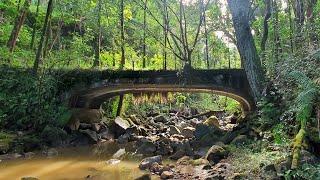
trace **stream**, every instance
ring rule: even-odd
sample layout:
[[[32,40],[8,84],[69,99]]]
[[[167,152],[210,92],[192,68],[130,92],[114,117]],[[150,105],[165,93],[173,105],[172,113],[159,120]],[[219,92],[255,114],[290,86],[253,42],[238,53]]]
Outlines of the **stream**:
[[[138,168],[140,161],[136,159],[126,160],[122,160],[118,163],[113,165],[107,163],[107,160],[112,159],[113,151],[117,144],[108,142],[99,145],[71,148],[61,148],[57,149],[58,154],[48,156],[40,152],[35,153],[32,158],[24,158],[0,162],[0,180],[19,180],[24,177],[35,177],[39,179],[54,180],[96,179],[125,180],[134,179],[146,173]],[[157,179],[156,177],[152,177],[152,179]]]

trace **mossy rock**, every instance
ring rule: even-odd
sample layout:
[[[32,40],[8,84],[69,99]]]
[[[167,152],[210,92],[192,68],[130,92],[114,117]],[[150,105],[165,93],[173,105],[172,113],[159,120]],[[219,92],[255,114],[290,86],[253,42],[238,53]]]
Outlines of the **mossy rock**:
[[[201,158],[193,160],[190,160],[190,164],[194,166],[207,165],[209,164],[209,161],[205,159]]]
[[[203,124],[207,125],[208,126],[213,126],[219,128],[220,127],[218,118],[216,116],[213,116],[209,117],[209,118],[205,120]]]

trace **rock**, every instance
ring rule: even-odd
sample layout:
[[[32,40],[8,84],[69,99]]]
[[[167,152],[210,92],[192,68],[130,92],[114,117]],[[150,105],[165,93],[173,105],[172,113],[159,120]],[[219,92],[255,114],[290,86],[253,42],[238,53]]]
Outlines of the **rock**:
[[[194,154],[195,158],[198,158],[205,157],[205,156],[207,153],[208,149],[206,148],[201,148],[199,149],[195,151],[194,150]]]
[[[101,128],[101,124],[99,123],[94,123],[92,124],[91,124],[93,131],[99,132]]]
[[[38,178],[34,177],[22,177],[21,180],[40,180]]]
[[[51,157],[58,156],[59,153],[58,152],[55,148],[51,148],[45,151],[43,151],[43,154],[47,156],[47,157]]]
[[[35,153],[31,152],[26,152],[28,153],[24,153],[24,158],[29,159],[33,158],[35,155]]]
[[[156,162],[154,164],[153,162],[150,168],[150,171],[156,174],[161,174],[163,171],[163,166]]]
[[[212,162],[216,164],[217,163],[222,159],[226,157],[227,155],[228,154],[226,150],[220,146],[216,145],[213,145],[208,151],[205,157],[205,159],[206,159],[210,162]]]
[[[149,174],[146,174],[142,175],[142,176],[135,179],[136,180],[151,180],[151,175]]]
[[[171,156],[170,155],[170,159],[177,160],[185,156],[186,154],[187,153],[183,150],[179,149]]]
[[[143,143],[142,144],[139,148],[138,146],[137,153],[146,155],[150,155],[154,153],[157,149],[156,145],[152,142],[148,141]]]
[[[116,159],[120,159],[123,155],[125,155],[126,152],[125,149],[120,149],[114,154],[113,154],[112,158]]]
[[[130,115],[129,117],[134,124],[139,125],[141,124],[141,120],[135,115]]]
[[[239,135],[231,141],[231,144],[237,145],[241,145],[245,143],[245,141],[246,143],[248,139],[247,135]]]
[[[163,162],[162,161],[162,157],[161,155],[157,155],[159,156],[148,157],[144,159],[140,162],[139,167],[142,171],[143,170],[150,168],[151,165],[156,162],[159,163]]]
[[[174,177],[173,174],[174,173],[169,171],[166,171],[162,172],[162,173],[160,177],[162,179],[169,179]]]
[[[110,140],[114,139],[114,136],[107,127],[104,127],[98,135],[99,137],[100,135],[101,139]]]
[[[232,166],[228,163],[219,163],[212,167],[211,173],[212,171],[211,175],[212,173],[211,179],[230,179],[230,175],[231,177],[234,173],[233,172]]]
[[[0,155],[0,161],[4,160],[8,160],[17,159],[22,157],[22,155],[18,153],[14,153],[12,154],[8,154]]]
[[[207,125],[208,126],[213,126],[219,128],[220,127],[218,118],[216,116],[212,116],[210,117],[206,120],[205,120],[203,124]]]
[[[154,122],[159,123],[159,122],[166,123],[168,121],[163,115],[159,115],[155,117],[154,116],[154,120],[153,118]]]
[[[129,121],[122,118],[118,116],[117,118],[116,116],[115,122],[114,120],[115,124],[116,124],[121,128],[124,130],[128,129],[131,125]]]
[[[79,129],[81,129],[85,130],[86,129],[90,129],[92,127],[91,124],[81,123],[80,122]]]
[[[99,138],[97,133],[94,131],[87,129],[85,130],[80,130],[78,131],[84,134],[88,137],[89,137],[91,141],[96,142],[94,143],[98,142]]]
[[[191,163],[193,166],[208,165],[209,163],[209,161],[205,159],[201,158],[198,159],[192,160],[191,159]]]
[[[182,135],[187,138],[193,138],[194,136],[195,128],[191,127],[186,127],[185,129],[184,127],[181,133],[181,135]]]
[[[119,159],[111,159],[105,162],[107,163],[105,164],[109,165],[113,165],[117,164],[121,162]]]
[[[122,135],[118,137],[117,143],[118,142],[120,144],[124,144],[129,142],[130,135],[127,133],[126,133]]]
[[[70,119],[68,123],[69,126],[73,124],[73,125],[78,122],[83,123],[91,124],[92,123],[99,123],[101,119],[102,115],[102,113],[100,109],[91,109],[81,108],[79,109],[74,109],[72,110],[72,114]]]
[[[176,127],[172,125],[170,125],[169,128],[169,133],[170,135],[179,134],[181,133],[179,129]]]

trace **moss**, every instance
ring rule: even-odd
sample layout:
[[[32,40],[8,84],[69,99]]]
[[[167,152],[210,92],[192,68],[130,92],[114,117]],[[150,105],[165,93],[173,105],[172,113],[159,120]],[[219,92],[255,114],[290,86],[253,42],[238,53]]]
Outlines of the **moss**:
[[[306,134],[306,133],[305,129],[301,128],[299,131],[299,132],[296,136],[293,142],[293,148],[291,169],[295,169],[298,168],[300,156],[300,154],[302,147],[304,138]]]
[[[209,161],[205,159],[201,158],[193,160],[192,161],[191,159],[189,163],[194,166],[205,165],[209,164]]]
[[[203,124],[208,125],[206,126],[211,126],[220,127],[218,119],[216,116],[212,116],[210,117],[206,120],[205,120]]]

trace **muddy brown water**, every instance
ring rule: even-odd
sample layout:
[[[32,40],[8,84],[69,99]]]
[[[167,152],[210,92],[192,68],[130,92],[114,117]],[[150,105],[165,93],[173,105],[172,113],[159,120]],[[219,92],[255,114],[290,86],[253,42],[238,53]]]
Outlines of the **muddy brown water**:
[[[112,155],[119,148],[118,145],[111,143],[107,143],[102,145],[86,147],[68,148],[61,148],[57,149],[59,153],[57,156],[47,157],[40,152],[30,159],[23,159],[9,160],[0,162],[0,180],[19,180],[23,177],[35,177],[41,180],[82,180],[87,178],[97,180],[132,180],[146,173],[147,172],[139,170],[138,166],[141,158],[126,158],[119,163],[114,165],[107,164],[106,161],[112,159]],[[153,175],[152,179],[160,179]]]

